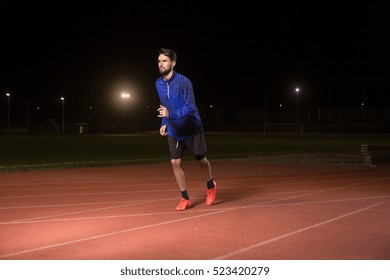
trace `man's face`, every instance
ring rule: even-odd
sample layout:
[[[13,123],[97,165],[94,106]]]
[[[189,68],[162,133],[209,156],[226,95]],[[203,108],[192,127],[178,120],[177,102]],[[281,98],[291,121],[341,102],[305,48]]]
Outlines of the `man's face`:
[[[160,54],[158,58],[158,62],[159,72],[161,75],[166,75],[170,73],[172,71],[175,64],[175,62],[170,60],[170,58],[169,57],[162,54]]]

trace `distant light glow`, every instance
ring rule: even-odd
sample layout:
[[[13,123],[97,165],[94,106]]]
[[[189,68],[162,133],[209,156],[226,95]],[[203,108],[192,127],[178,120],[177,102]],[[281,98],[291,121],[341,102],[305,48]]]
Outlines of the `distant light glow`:
[[[299,93],[300,89],[298,88],[295,89],[295,90],[297,94]]]
[[[11,94],[10,93],[6,93],[6,96],[10,97]]]
[[[63,101],[66,99],[63,97],[59,98]]]
[[[123,93],[122,92],[121,97],[125,99],[126,98],[130,98],[130,94],[127,93]]]

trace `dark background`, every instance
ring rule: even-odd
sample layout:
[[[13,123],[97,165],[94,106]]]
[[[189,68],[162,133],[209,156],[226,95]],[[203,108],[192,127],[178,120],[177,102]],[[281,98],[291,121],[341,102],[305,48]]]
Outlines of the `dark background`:
[[[139,120],[155,122],[158,103],[153,81],[158,77],[157,50],[162,47],[175,49],[178,55],[176,70],[192,79],[200,110],[211,119],[218,120],[207,115],[210,105],[224,112],[222,122],[235,122],[242,111],[277,110],[280,104],[294,112],[297,102],[295,88],[300,87],[299,104],[302,111],[308,108],[329,108],[340,110],[359,108],[364,103],[369,109],[387,112],[390,92],[388,63],[389,59],[389,18],[384,7],[371,1],[345,3],[333,2],[274,2],[267,4],[255,1],[238,1],[233,3],[192,1],[15,1],[3,0],[0,5],[1,56],[0,77],[0,125],[7,125],[7,92],[11,93],[11,113],[13,123],[24,122],[28,105],[29,121],[45,121],[51,118],[61,119],[61,97],[65,97],[66,122],[120,122],[123,117],[121,94],[124,90],[132,95],[128,105],[128,117]]]

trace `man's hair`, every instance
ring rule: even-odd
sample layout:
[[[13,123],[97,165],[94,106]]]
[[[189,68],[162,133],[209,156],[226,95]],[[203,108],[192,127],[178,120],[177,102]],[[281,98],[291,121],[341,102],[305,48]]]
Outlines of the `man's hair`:
[[[177,61],[177,56],[176,52],[170,49],[165,48],[161,48],[159,51],[159,55],[162,54],[170,58],[172,62],[173,61]]]

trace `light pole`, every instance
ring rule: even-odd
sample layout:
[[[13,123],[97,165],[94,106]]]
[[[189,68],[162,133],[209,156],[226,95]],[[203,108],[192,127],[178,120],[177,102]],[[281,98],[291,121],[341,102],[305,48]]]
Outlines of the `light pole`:
[[[61,99],[62,105],[62,134],[64,134],[64,102],[65,98],[63,97],[59,98]]]
[[[124,120],[123,126],[124,126],[123,128],[125,134],[126,132],[127,121],[126,112],[126,105],[127,99],[131,98],[130,97],[130,94],[124,92],[121,95],[122,100],[123,98],[123,119],[124,117],[123,122]]]
[[[8,124],[8,128],[10,125],[10,98],[11,94],[10,93],[6,93],[7,98],[8,100],[7,99],[8,105],[8,110],[7,114],[8,112],[8,119],[7,117]]]
[[[366,106],[364,105],[366,105],[364,101],[361,103],[362,109],[363,119],[363,123],[367,122],[366,121]]]
[[[299,123],[300,118],[299,115],[299,100],[298,96],[299,98],[299,93],[300,89],[298,88],[296,88],[295,91],[296,91],[297,103],[297,122]]]

